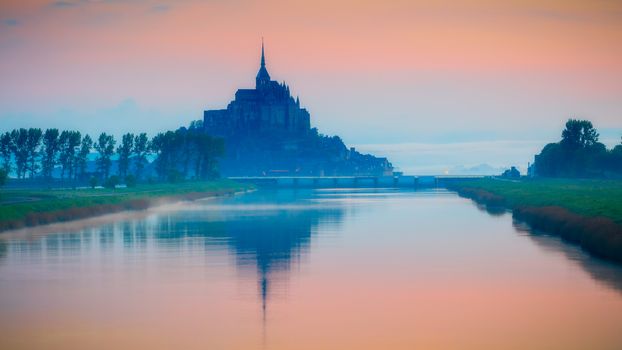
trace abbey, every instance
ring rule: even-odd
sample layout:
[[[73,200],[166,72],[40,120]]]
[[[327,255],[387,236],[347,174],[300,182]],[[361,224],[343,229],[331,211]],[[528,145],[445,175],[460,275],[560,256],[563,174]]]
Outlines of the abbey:
[[[236,92],[234,100],[229,103],[226,109],[204,111],[204,128],[208,134],[225,138],[226,157],[220,162],[221,173],[226,176],[240,176],[281,175],[286,176],[359,175],[385,175],[392,173],[392,167],[386,158],[380,158],[362,154],[353,149],[348,149],[338,136],[329,137],[318,134],[317,129],[310,127],[310,114],[305,108],[301,108],[299,98],[293,99],[288,85],[272,80],[267,70],[263,43],[262,43],[260,68],[257,74],[254,89],[240,89]]]
[[[276,132],[301,133],[309,132],[310,126],[310,117],[308,111],[300,107],[299,99],[294,100],[287,85],[270,80],[270,76],[266,68],[264,49],[262,44],[261,66],[257,75],[255,89],[239,89],[235,95],[235,100],[228,105],[227,109],[204,111],[204,125],[209,132],[215,135],[226,137],[234,136],[239,133],[261,133],[265,132],[272,133]]]

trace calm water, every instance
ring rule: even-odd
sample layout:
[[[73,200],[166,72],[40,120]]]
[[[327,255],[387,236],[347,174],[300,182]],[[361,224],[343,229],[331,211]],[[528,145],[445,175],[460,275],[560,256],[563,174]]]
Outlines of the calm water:
[[[490,215],[469,201],[442,190],[412,192],[380,190],[320,190],[316,191],[260,191],[235,197],[176,205],[136,214],[123,214],[74,223],[69,226],[6,234],[0,241],[0,349],[347,349],[622,349],[622,269],[589,257],[555,238],[526,232],[507,215]]]

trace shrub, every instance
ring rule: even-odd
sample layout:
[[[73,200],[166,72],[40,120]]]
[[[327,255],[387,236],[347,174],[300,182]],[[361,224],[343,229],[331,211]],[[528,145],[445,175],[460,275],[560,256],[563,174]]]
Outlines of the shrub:
[[[0,169],[0,187],[4,186],[6,183],[8,176],[8,175],[5,169]]]
[[[502,207],[506,205],[504,198],[500,196],[482,189],[466,187],[462,187],[448,186],[451,190],[456,190],[460,196],[471,199],[475,201],[483,204],[489,207]]]
[[[97,185],[98,181],[96,177],[92,176],[89,179],[89,184],[92,189],[94,189]]]
[[[118,184],[119,184],[119,177],[115,175],[113,175],[106,179],[104,183],[104,187],[107,188],[111,189],[115,189]]]
[[[179,171],[175,170],[171,170],[168,174],[167,180],[171,183],[175,183],[179,182],[183,180],[183,176],[182,175]]]
[[[127,175],[125,178],[125,183],[127,187],[135,187],[137,183],[136,177],[133,175]]]
[[[578,215],[558,206],[551,206],[547,207],[519,207],[515,208],[513,214],[514,218],[526,222],[534,229],[561,236],[565,240],[578,244],[587,251],[598,256],[618,261],[622,261],[622,227],[609,218],[599,217],[589,217]]]

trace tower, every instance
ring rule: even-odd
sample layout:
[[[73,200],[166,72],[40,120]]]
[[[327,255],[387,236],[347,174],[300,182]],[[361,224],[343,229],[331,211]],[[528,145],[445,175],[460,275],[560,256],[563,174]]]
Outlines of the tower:
[[[260,68],[257,74],[256,79],[256,90],[260,90],[268,86],[270,81],[270,75],[269,75],[265,66],[265,60],[264,47],[263,38],[262,38],[261,61]]]

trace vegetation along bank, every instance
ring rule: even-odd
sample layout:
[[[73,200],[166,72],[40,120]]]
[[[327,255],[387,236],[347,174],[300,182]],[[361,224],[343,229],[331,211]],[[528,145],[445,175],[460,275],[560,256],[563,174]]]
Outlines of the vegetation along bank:
[[[227,180],[217,180],[215,181],[198,181],[177,183],[145,184],[129,188],[108,188],[53,190],[4,190],[0,192],[0,231],[8,230],[80,219],[127,210],[142,210],[163,203],[190,200],[216,196],[230,195],[236,192],[250,189],[250,185],[242,184]]]

